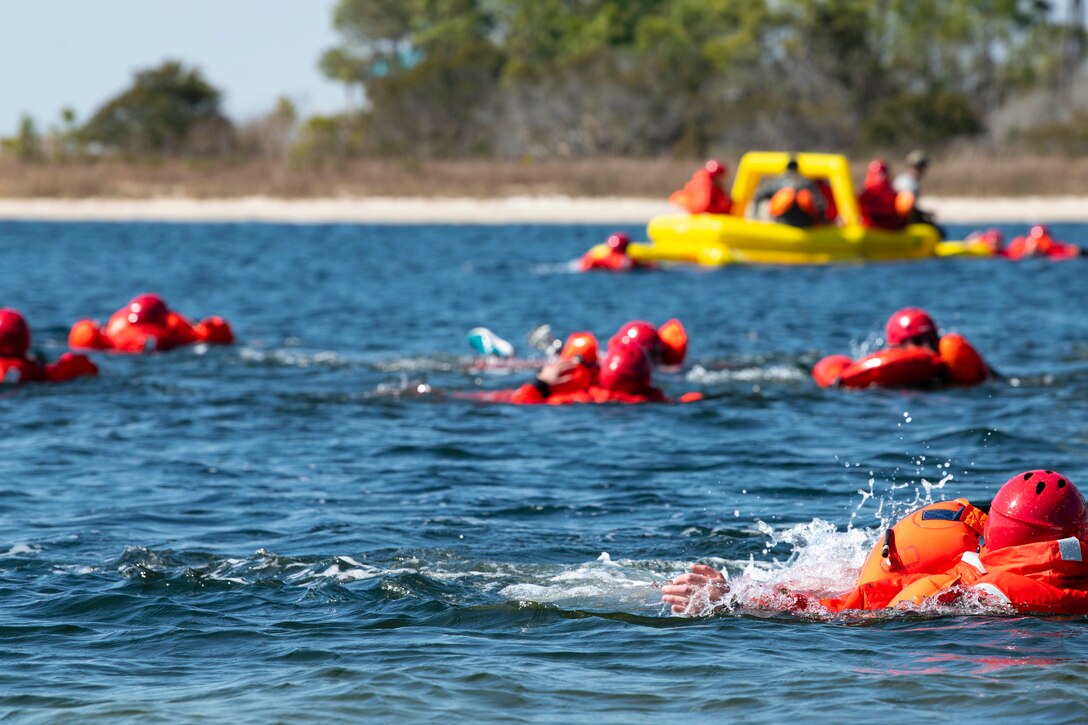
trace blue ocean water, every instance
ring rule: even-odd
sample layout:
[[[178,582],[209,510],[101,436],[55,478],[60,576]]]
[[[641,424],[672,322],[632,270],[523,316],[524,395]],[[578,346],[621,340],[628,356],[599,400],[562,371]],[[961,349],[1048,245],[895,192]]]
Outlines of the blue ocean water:
[[[1088,676],[1088,627],[1084,618],[1033,618],[967,609],[846,618],[736,611],[709,618],[673,618],[660,603],[658,587],[697,560],[724,567],[734,581],[755,589],[784,585],[828,592],[845,589],[882,525],[922,502],[963,496],[985,502],[1008,476],[1034,467],[1055,468],[1088,487],[1088,263],[964,259],[829,267],[684,269],[621,276],[571,274],[566,263],[613,229],[599,226],[352,226],[0,223],[0,305],[21,308],[34,328],[34,347],[50,358],[63,352],[68,326],[82,316],[104,318],[135,294],[155,290],[190,317],[221,314],[234,324],[238,345],[140,357],[98,356],[101,378],[0,390],[0,715],[33,722],[497,720],[519,722],[763,721],[932,718],[1080,722]],[[698,389],[708,400],[685,406],[488,407],[449,393],[517,386],[532,372],[477,369],[464,338],[469,328],[486,325],[531,357],[524,333],[546,322],[560,334],[587,328],[605,339],[626,319],[682,319],[692,339],[687,368],[657,378],[670,395]],[[888,313],[906,304],[925,306],[945,329],[964,333],[1009,382],[927,392],[818,390],[807,373],[824,353],[860,353],[875,344]],[[1053,225],[1056,236],[1088,246],[1088,225]]]

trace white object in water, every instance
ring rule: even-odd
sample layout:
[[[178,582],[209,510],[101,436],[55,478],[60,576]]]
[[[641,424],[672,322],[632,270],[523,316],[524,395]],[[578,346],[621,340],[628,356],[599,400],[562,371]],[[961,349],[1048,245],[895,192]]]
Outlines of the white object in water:
[[[468,332],[468,343],[476,352],[482,355],[503,358],[513,357],[515,351],[512,344],[498,336],[487,328],[477,326]]]

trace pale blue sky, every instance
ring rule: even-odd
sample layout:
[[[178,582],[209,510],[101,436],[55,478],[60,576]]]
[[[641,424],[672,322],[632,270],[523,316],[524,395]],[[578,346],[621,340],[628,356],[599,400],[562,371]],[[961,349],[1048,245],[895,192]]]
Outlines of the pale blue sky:
[[[83,122],[101,103],[130,84],[135,70],[153,66],[170,57],[200,68],[208,80],[224,91],[225,110],[234,120],[245,120],[270,111],[279,95],[288,95],[306,115],[341,110],[345,105],[343,87],[325,80],[316,66],[321,52],[337,42],[331,24],[334,0],[60,0],[12,0],[0,6],[0,136],[13,134],[23,113],[32,114],[41,130],[56,123],[64,106],[73,107]]]

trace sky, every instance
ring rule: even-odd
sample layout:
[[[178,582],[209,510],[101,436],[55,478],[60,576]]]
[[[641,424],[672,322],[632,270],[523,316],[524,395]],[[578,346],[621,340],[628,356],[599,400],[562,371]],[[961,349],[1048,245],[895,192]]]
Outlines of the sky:
[[[75,108],[78,122],[84,122],[104,101],[130,86],[134,73],[173,58],[199,68],[207,80],[224,92],[224,111],[235,121],[244,121],[268,113],[282,94],[292,99],[304,115],[340,111],[346,103],[343,87],[325,79],[316,66],[321,53],[338,41],[331,25],[336,0],[36,0],[5,1],[0,16],[0,137],[14,134],[24,113],[33,116],[40,131],[58,123],[63,107]]]

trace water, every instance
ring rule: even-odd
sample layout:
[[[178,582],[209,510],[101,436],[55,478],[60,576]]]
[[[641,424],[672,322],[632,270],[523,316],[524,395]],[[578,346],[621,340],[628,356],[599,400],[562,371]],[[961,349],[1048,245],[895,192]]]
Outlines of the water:
[[[736,585],[772,593],[776,585],[844,590],[882,523],[922,502],[961,496],[984,502],[1009,475],[1034,467],[1056,468],[1088,487],[1088,303],[1084,262],[953,260],[837,267],[692,269],[623,276],[570,274],[565,263],[613,230],[605,227],[296,226],[0,223],[2,304],[22,308],[34,328],[34,345],[52,358],[61,352],[69,323],[85,315],[103,318],[138,292],[154,290],[191,317],[220,313],[235,324],[239,345],[142,357],[99,356],[101,378],[0,391],[0,664],[0,714],[38,722],[429,720],[623,723],[671,718],[767,721],[972,717],[999,720],[1024,712],[1047,722],[1081,721],[1088,674],[1088,628],[1083,618],[1024,618],[978,608],[838,618],[744,610],[702,620],[669,617],[655,588],[696,560],[724,566]],[[709,400],[684,406],[525,408],[482,405],[453,399],[448,392],[516,386],[532,374],[523,370],[472,370],[466,332],[484,325],[532,356],[523,335],[538,324],[608,336],[627,319],[682,319],[692,338],[687,370],[658,378],[668,393],[702,390]],[[823,391],[811,384],[806,370],[822,353],[859,352],[874,344],[888,313],[905,304],[928,307],[944,329],[963,332],[1012,383],[931,392]],[[1053,226],[1058,236],[1085,245],[1088,226]]]

